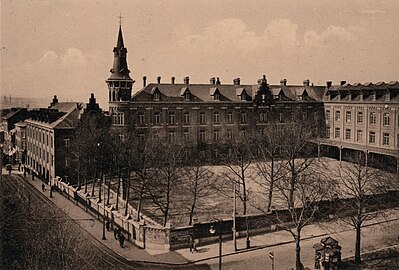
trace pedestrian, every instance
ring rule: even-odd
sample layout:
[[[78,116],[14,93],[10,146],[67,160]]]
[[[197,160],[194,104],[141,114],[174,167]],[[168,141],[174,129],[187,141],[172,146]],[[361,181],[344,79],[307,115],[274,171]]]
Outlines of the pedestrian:
[[[118,239],[119,230],[118,229],[115,225],[114,230],[114,236],[117,241]]]
[[[26,179],[26,172],[25,169],[23,174],[25,179]]]
[[[189,249],[192,254],[193,250],[193,247],[194,243],[193,239],[191,235],[189,235]]]
[[[45,190],[45,184],[43,183],[41,187],[42,187],[42,192],[46,191]]]
[[[119,242],[121,247],[124,248],[124,245],[125,237],[122,232],[120,232],[119,237]]]
[[[108,232],[109,230],[110,232],[110,224],[109,220],[107,220],[105,225]]]
[[[32,172],[32,181],[34,181],[34,172]]]
[[[193,252],[197,252],[197,247],[199,243],[199,239],[194,239],[193,244]]]
[[[21,167],[21,163],[19,163],[18,166],[18,171],[20,171]]]

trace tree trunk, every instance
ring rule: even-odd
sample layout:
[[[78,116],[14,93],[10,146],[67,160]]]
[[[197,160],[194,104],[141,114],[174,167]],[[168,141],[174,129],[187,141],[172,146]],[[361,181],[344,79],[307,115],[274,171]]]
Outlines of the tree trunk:
[[[137,221],[140,221],[140,216],[142,204],[142,199],[144,191],[145,185],[143,180],[143,182],[141,186],[139,197],[139,199],[137,207]]]
[[[361,244],[361,225],[359,224],[357,224],[355,228],[356,232],[356,236],[355,253],[355,262],[360,264],[361,262],[360,252]]]
[[[86,174],[84,181],[85,188],[84,193],[87,194],[87,190],[88,192],[87,187],[87,176]]]
[[[95,194],[95,184],[96,180],[94,175],[93,179],[92,190],[92,194],[90,195],[94,196]]]
[[[107,205],[111,204],[110,203],[110,192],[111,186],[112,176],[112,172],[110,169],[110,177],[108,182],[107,193]]]
[[[300,230],[298,230],[298,232],[295,238],[296,250],[296,270],[303,270],[303,266],[301,262],[301,253],[300,240],[301,242]]]
[[[130,171],[128,171],[128,176],[126,186],[127,189],[126,192],[125,209],[125,217],[128,213],[129,198],[130,192]]]
[[[117,191],[116,202],[116,210],[118,210],[119,201],[120,189],[120,175],[118,172],[118,177],[117,175],[118,181]]]
[[[274,184],[274,158],[272,155],[271,160],[271,168],[270,181],[268,197],[267,212],[270,212],[272,204],[272,200]]]
[[[192,225],[193,218],[196,202],[196,194],[193,199],[193,202],[191,206],[189,220],[189,225]]]

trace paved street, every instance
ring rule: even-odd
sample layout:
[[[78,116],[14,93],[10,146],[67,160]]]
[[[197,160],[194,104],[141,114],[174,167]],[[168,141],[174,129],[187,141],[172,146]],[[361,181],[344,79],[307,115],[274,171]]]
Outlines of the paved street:
[[[53,198],[49,199],[49,193],[48,186],[45,192],[40,191],[42,182],[38,179],[32,182],[29,176],[25,181],[20,173],[13,170],[14,176],[3,178],[18,182],[29,188],[32,193],[39,194],[48,205],[59,207],[79,224],[78,229],[87,234],[95,249],[99,250],[102,258],[108,263],[104,265],[104,269],[169,269],[173,268],[186,269],[218,269],[218,243],[199,247],[199,253],[191,253],[186,249],[168,252],[163,250],[159,251],[143,250],[128,242],[123,250],[114,238],[112,232],[106,232],[106,240],[101,240],[102,234],[102,223],[75,203],[57,192],[53,192]],[[252,250],[244,250],[245,238],[239,239],[238,244],[239,252],[234,253],[232,241],[224,241],[223,246],[223,262],[223,269],[271,269],[268,253],[274,250],[276,261],[276,269],[289,269],[294,266],[294,246],[291,235],[284,231],[272,233],[251,237]],[[323,227],[312,225],[305,228],[303,232],[303,239],[309,238],[302,241],[302,259],[304,264],[309,267],[313,266],[314,253],[312,246],[328,233],[339,241],[342,246],[343,257],[354,256],[354,232],[347,225],[339,224],[327,227],[325,223]],[[384,221],[383,218],[372,220],[367,227],[363,228],[362,237],[362,252],[382,247],[396,243],[399,232],[399,221],[395,219],[399,218],[399,209],[389,211],[387,217],[393,221],[386,223],[370,225]]]

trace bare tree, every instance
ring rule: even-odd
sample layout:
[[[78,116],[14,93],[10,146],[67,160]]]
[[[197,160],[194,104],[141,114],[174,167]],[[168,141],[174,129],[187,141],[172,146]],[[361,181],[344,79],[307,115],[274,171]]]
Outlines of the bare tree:
[[[339,189],[338,193],[343,202],[338,201],[336,206],[337,210],[337,214],[340,220],[348,224],[354,228],[356,233],[355,250],[355,262],[360,264],[361,260],[360,252],[361,250],[361,229],[366,221],[376,217],[378,215],[382,215],[384,210],[390,204],[384,199],[392,186],[394,175],[387,172],[369,167],[366,155],[365,153],[359,152],[360,153],[348,155],[350,163],[343,162],[340,167],[336,169],[336,176],[338,177]],[[380,195],[380,199],[375,199]]]
[[[165,140],[161,140],[155,149],[156,161],[154,164],[157,169],[156,175],[151,182],[146,184],[147,190],[154,204],[163,214],[163,224],[165,227],[169,219],[169,214],[172,197],[172,192],[176,187],[180,177],[181,177],[183,150],[183,145],[179,143],[174,143],[171,141]]]
[[[182,200],[188,204],[186,204],[189,208],[189,225],[192,225],[194,216],[199,203],[203,200],[216,193],[219,188],[217,179],[215,175],[210,166],[205,166],[205,162],[199,153],[199,152],[190,147],[190,154],[188,157],[191,163],[184,166],[182,172],[182,185],[184,188],[184,194],[180,195],[186,199]]]
[[[286,161],[282,159],[280,154],[282,138],[281,130],[275,122],[273,122],[262,128],[255,140],[257,147],[254,151],[253,155],[256,160],[254,163],[255,170],[259,176],[254,178],[254,182],[260,186],[267,198],[266,208],[259,206],[257,207],[263,212],[270,212],[273,202],[273,197],[274,183],[281,177],[285,167]]]
[[[279,206],[280,210],[274,211],[277,220],[281,228],[289,232],[294,237],[296,248],[296,270],[303,270],[303,266],[301,262],[301,233],[303,228],[311,223],[318,208],[319,203],[324,199],[328,199],[331,195],[331,191],[335,185],[333,181],[326,181],[327,175],[322,174],[325,170],[321,164],[313,164],[307,166],[307,169],[299,172],[295,172],[295,182],[293,183],[293,178],[291,168],[291,166],[287,166],[286,176],[278,179],[275,183],[277,191],[276,197],[278,198],[281,203]]]

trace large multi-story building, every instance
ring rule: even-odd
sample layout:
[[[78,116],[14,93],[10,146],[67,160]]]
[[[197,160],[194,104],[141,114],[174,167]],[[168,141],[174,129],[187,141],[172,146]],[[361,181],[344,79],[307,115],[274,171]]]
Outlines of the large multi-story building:
[[[399,135],[399,82],[395,81],[388,83],[381,82],[376,84],[370,83],[363,84],[357,83],[352,85],[343,81],[339,85],[333,86],[328,82],[325,96],[323,102],[324,102],[326,125],[326,139],[323,140],[323,144],[335,147],[339,152],[339,156],[342,157],[342,153],[349,150],[363,151],[370,156],[380,156],[387,162],[387,157],[391,157],[396,162],[394,158],[398,157]]]
[[[27,146],[27,168],[43,178],[47,181],[52,181],[57,175],[67,181],[68,181],[70,162],[69,158],[66,154],[66,148],[70,147],[70,140],[73,134],[74,129],[79,121],[79,117],[83,110],[83,103],[69,102],[59,102],[55,95],[53,100],[49,107],[32,110],[30,118],[26,120]]]
[[[322,100],[326,86],[315,86],[306,79],[302,85],[287,85],[287,80],[281,80],[280,85],[269,85],[265,75],[255,85],[242,85],[239,78],[234,79],[232,84],[222,84],[218,78],[211,78],[209,84],[196,84],[190,83],[189,77],[185,77],[182,83],[177,83],[174,76],[169,83],[161,83],[161,77],[157,77],[157,82],[147,84],[146,77],[143,77],[143,88],[132,96],[132,87],[135,81],[130,77],[126,58],[127,50],[124,46],[122,30],[120,26],[116,47],[114,49],[114,61],[110,78],[106,80],[109,91],[109,106],[113,131],[123,138],[128,128],[134,126],[138,132],[151,128],[156,137],[160,133],[170,141],[189,141],[193,143],[203,142],[209,144],[222,142],[232,137],[237,132],[242,136],[250,136],[257,132],[261,132],[267,124],[274,121],[283,124],[294,119],[305,121],[315,120],[323,124],[323,105]],[[324,131],[324,126],[315,125],[315,130]]]

